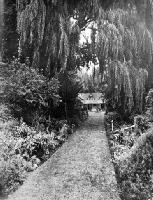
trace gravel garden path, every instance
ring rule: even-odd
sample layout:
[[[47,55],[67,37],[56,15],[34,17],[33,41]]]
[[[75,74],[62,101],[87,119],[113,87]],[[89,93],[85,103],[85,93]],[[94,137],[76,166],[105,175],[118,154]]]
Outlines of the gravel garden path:
[[[82,127],[74,133],[62,147],[56,151],[54,155],[46,162],[30,175],[23,185],[13,194],[9,196],[8,200],[120,200],[118,193],[117,188],[117,183],[115,178],[115,174],[111,158],[107,139],[103,124],[104,113],[100,112],[99,113],[91,112],[88,119]]]

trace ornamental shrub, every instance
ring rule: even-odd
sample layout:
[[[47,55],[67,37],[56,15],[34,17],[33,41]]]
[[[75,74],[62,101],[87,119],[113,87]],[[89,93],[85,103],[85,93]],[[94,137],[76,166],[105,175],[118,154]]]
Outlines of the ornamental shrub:
[[[29,123],[33,123],[33,119],[36,114],[36,113],[40,115],[50,114],[52,109],[57,105],[58,105],[60,98],[58,94],[59,84],[58,80],[56,78],[48,79],[44,76],[40,74],[38,70],[30,67],[29,66],[28,62],[23,64],[19,62],[20,61],[16,59],[10,64],[9,69],[9,75],[7,83],[5,89],[5,102],[8,102],[9,106],[13,112],[14,115],[20,118],[22,117],[23,119]],[[49,109],[50,113],[47,113]]]

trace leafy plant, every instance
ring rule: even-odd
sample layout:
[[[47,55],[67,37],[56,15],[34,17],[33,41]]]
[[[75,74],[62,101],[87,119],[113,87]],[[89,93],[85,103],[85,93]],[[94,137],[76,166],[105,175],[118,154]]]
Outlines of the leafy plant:
[[[121,162],[123,155],[127,155],[130,154],[130,150],[134,146],[141,134],[145,132],[149,128],[148,117],[142,116],[136,116],[135,120],[137,120],[137,128],[133,129],[132,130],[130,125],[125,126],[118,123],[118,125],[114,127],[114,132],[111,131],[111,121],[113,114],[108,114],[106,119],[107,127],[107,135],[109,140],[109,144],[114,164],[118,183],[120,189],[120,193],[121,199],[128,200],[134,200],[139,199],[148,200],[151,196],[153,188],[152,187],[152,182],[151,178],[153,173],[153,169],[152,165],[153,159],[152,155],[153,149],[152,137],[147,139],[146,143],[139,148],[134,155],[130,161],[125,157],[124,162]],[[136,133],[135,129],[138,129],[140,134]]]
[[[26,120],[27,119],[26,114],[29,116],[32,115],[30,119],[32,123],[32,120],[33,114],[34,114],[38,111],[43,114],[48,110],[50,110],[58,104],[60,98],[59,97],[58,93],[59,83],[57,79],[56,78],[48,79],[39,73],[37,69],[31,68],[30,68],[28,64],[22,64],[16,59],[11,63],[9,71],[10,76],[8,79],[7,84],[5,88],[5,94],[6,94],[5,98],[11,107],[14,113],[20,117],[22,117]]]
[[[59,90],[59,95],[61,99],[61,101],[58,108],[55,108],[55,115],[58,117],[62,117],[67,120],[71,123],[70,121],[74,121],[71,119],[76,119],[76,121],[81,120],[80,116],[81,108],[79,105],[81,103],[78,98],[78,94],[82,88],[82,84],[78,78],[77,75],[77,73],[72,71],[66,71],[68,70],[61,72],[59,75],[59,81],[60,85]]]
[[[15,152],[14,147],[16,143],[16,141],[9,133],[9,140],[8,137],[6,141],[1,141],[0,163],[0,194],[2,195],[7,194],[17,189],[19,185],[21,185],[25,179],[27,175],[25,168],[26,164],[26,162],[20,154],[17,155]]]
[[[146,144],[146,145],[139,149],[137,153],[133,159],[129,166],[126,166],[126,171],[121,169],[119,165],[118,167],[120,168],[119,179],[119,184],[121,188],[122,192],[122,198],[126,200],[133,199],[131,200],[139,199],[148,200],[152,195],[152,189],[153,191],[151,176],[152,178],[153,170],[152,164],[153,158],[152,156],[153,148],[152,144],[148,140]]]
[[[150,121],[153,121],[153,89],[150,89],[146,97],[146,106],[145,104],[146,108],[145,106],[146,110],[146,115],[149,117]]]
[[[39,128],[38,126],[34,128],[29,126],[21,120],[19,125],[13,126],[9,134],[9,138],[1,144],[0,161],[0,193],[2,194],[6,193],[7,194],[15,190],[23,183],[27,176],[29,172],[33,171],[51,156],[62,144],[68,137],[72,133],[72,129],[67,125],[65,121],[50,120],[47,127],[45,128],[44,124],[39,124]]]
[[[19,155],[15,155],[15,154],[6,160],[2,160],[1,158],[0,175],[0,193],[3,194],[7,194],[14,191],[23,183],[27,176],[27,173],[25,169],[26,163],[26,161]]]

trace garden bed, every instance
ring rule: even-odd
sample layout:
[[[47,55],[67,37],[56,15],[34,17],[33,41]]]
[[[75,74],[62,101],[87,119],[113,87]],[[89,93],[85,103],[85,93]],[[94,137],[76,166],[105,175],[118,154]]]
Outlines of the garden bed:
[[[111,154],[115,169],[121,200],[147,200],[151,199],[151,195],[153,191],[153,184],[152,180],[153,170],[153,152],[152,131],[153,133],[152,124],[148,120],[147,116],[138,116],[141,120],[137,127],[133,126],[133,124],[126,124],[120,120],[117,115],[112,113],[108,113],[105,117],[105,126],[109,143]],[[112,119],[113,121],[113,131],[112,128]]]
[[[1,198],[17,190],[20,185],[22,185],[25,180],[30,173],[36,169],[53,155],[56,150],[68,139],[69,135],[74,132],[74,127],[68,124],[66,120],[50,119],[50,122],[46,122],[49,124],[45,128],[44,123],[40,123],[37,127],[33,127],[29,126],[24,122],[22,120],[18,121],[14,119],[11,116],[6,106],[2,105],[0,111],[0,122],[1,120],[0,129],[1,134],[0,137],[0,198]]]

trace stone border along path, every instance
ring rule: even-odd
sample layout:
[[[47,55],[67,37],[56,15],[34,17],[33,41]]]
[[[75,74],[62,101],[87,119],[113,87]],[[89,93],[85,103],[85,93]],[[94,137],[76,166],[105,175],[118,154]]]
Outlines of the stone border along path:
[[[115,174],[111,158],[107,139],[103,124],[104,113],[91,113],[88,121],[78,130],[69,139],[60,149],[58,149],[52,157],[35,171],[34,171],[20,188],[13,194],[9,196],[8,200],[120,200],[119,195],[117,189],[117,183],[115,178]]]

